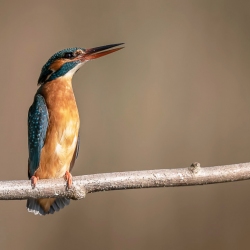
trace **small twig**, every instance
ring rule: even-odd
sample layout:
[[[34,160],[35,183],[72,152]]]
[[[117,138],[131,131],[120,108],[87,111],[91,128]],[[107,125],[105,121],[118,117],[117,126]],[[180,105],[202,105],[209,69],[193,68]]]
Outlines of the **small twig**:
[[[129,189],[163,187],[189,186],[194,185],[201,185],[245,180],[250,179],[250,163],[245,163],[230,165],[220,166],[201,168],[199,163],[193,163],[190,167],[177,169],[166,169],[141,171],[106,173],[101,174],[87,175],[73,177],[73,186],[70,190],[66,190],[66,182],[62,179],[39,180],[35,189],[31,188],[30,181],[26,180],[14,181],[0,181],[0,200],[20,200],[30,198],[66,197],[73,199],[79,199],[84,198],[87,193],[103,191]]]

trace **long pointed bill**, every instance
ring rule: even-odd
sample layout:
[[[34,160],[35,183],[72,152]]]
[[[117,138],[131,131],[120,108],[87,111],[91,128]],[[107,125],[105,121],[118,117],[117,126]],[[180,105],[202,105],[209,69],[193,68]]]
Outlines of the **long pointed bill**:
[[[86,60],[90,60],[98,58],[109,54],[117,51],[123,48],[125,47],[122,47],[113,49],[109,49],[121,45],[125,43],[120,43],[118,44],[114,44],[102,46],[88,49],[85,50],[85,54],[83,55],[83,59]]]

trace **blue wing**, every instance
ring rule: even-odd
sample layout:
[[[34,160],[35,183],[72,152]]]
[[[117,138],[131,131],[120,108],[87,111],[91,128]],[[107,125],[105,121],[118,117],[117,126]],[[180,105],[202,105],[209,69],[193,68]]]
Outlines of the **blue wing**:
[[[34,101],[28,112],[28,146],[29,150],[28,171],[28,175],[30,179],[34,174],[35,172],[39,166],[41,151],[42,147],[43,148],[47,130],[48,126],[49,117],[47,107],[44,98],[39,94],[37,94],[34,99]]]

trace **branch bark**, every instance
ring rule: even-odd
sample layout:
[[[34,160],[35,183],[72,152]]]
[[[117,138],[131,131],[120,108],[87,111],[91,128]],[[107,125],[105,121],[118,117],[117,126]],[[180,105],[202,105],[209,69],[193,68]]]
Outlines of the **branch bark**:
[[[107,173],[90,175],[86,175],[73,177],[73,187],[66,191],[66,182],[62,179],[55,179],[39,180],[35,189],[32,189],[29,180],[0,181],[0,200],[20,200],[30,198],[67,197],[73,199],[80,199],[85,197],[87,193],[92,193],[102,191],[145,188],[168,187],[202,185],[238,181],[250,179],[250,163],[245,163],[230,165],[210,167],[201,168],[199,163],[193,163],[190,167],[186,168],[172,169],[166,169],[142,171],[122,172]]]

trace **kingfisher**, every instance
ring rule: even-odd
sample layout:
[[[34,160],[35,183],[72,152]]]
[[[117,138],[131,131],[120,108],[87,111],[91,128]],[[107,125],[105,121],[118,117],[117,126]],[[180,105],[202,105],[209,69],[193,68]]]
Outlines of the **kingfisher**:
[[[64,49],[54,54],[43,67],[38,82],[39,87],[35,95],[33,103],[29,109],[28,116],[28,147],[29,151],[28,166],[28,176],[31,181],[32,188],[35,188],[39,179],[51,179],[64,177],[68,188],[72,187],[72,178],[71,171],[78,155],[80,142],[79,135],[80,120],[77,106],[72,86],[72,77],[85,62],[104,56],[122,49],[124,47],[117,47],[124,43],[119,43],[86,49],[77,47]],[[41,215],[52,214],[68,205],[70,201],[68,198],[47,198],[37,199],[29,198],[27,201],[27,210],[37,215]]]

